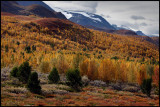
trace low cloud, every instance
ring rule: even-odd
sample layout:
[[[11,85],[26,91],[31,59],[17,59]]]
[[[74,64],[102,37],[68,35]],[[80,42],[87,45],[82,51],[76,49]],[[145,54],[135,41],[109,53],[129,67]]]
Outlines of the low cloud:
[[[82,7],[76,10],[80,10],[87,11],[92,13],[96,13],[96,8],[98,4],[98,2],[96,1],[72,1],[72,2],[75,6],[76,7],[78,6]]]
[[[108,16],[104,16],[107,18],[111,18],[111,16],[107,15]]]
[[[133,15],[132,14],[131,19],[136,20],[143,20],[146,19],[142,16],[139,16]]]
[[[100,14],[100,16],[107,18],[111,18],[111,16],[109,15]]]
[[[154,26],[152,27],[148,27],[144,28],[144,29],[145,32],[143,32],[149,35],[155,34],[158,35],[159,33],[159,31],[158,26]]]
[[[74,1],[71,3],[74,3],[76,5],[80,5],[85,7],[96,8],[98,4],[96,1],[84,1],[86,2],[82,1]]]
[[[56,10],[55,7],[60,8],[67,11],[67,10],[80,11],[84,11],[101,15],[101,16],[107,20],[110,24],[115,24],[118,26],[124,25],[137,31],[137,30],[141,30],[142,31],[146,34],[158,34],[159,32],[159,2],[157,1],[43,1],[46,3],[54,9],[57,11],[59,11],[58,9]]]
[[[149,24],[147,24],[143,22],[143,23],[140,24],[140,26],[147,26]]]
[[[98,3],[97,1],[65,1],[67,2],[61,1],[43,1],[46,3],[51,7],[54,9],[56,7],[60,8],[64,10],[68,10],[81,11],[86,11],[92,13],[96,13],[96,10]]]

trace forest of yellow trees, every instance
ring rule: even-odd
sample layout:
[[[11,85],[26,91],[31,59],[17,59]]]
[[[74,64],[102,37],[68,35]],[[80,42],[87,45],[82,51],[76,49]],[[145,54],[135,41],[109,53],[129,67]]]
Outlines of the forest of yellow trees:
[[[29,61],[29,62],[33,69],[46,73],[50,72],[53,67],[56,67],[60,73],[64,73],[70,68],[74,68],[79,67],[81,75],[87,75],[89,79],[94,80],[100,79],[106,82],[113,82],[120,81],[132,83],[136,83],[141,84],[143,79],[153,75],[154,84],[159,85],[157,80],[159,71],[159,50],[158,46],[148,42],[135,37],[129,36],[124,36],[102,32],[85,28],[81,26],[72,25],[66,29],[60,28],[60,27],[53,31],[57,31],[52,33],[52,29],[43,26],[33,21],[37,19],[45,21],[45,18],[32,17],[32,20],[25,20],[22,18],[7,16],[1,16],[1,68],[8,66],[12,67],[14,66],[18,66],[25,61]],[[154,74],[150,76],[149,69],[153,69]],[[32,16],[24,16],[26,17],[30,17]]]

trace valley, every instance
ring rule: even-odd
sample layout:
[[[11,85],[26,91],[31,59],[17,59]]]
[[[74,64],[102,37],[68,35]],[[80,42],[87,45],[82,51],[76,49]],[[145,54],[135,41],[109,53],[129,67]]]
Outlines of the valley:
[[[159,106],[159,37],[155,37],[141,36],[129,30],[122,30],[110,29],[107,31],[95,29],[68,20],[63,14],[50,9],[46,7],[41,8],[39,4],[34,4],[25,6],[21,6],[14,2],[10,2],[15,9],[16,10],[10,12],[10,9],[3,11],[1,11],[1,102],[2,106],[27,106],[25,105],[33,106]],[[29,80],[35,71],[37,74],[37,80],[41,88],[41,93],[37,94],[28,89]],[[60,78],[57,83],[50,83],[48,76],[56,69]],[[27,83],[20,81],[27,75],[29,75],[29,79]],[[68,75],[71,70],[73,74]],[[25,72],[31,72],[29,74],[25,74]],[[43,10],[38,12],[39,8]],[[55,76],[53,80],[59,77]],[[152,81],[149,83],[149,78]],[[21,9],[25,9],[22,12]],[[75,81],[75,83],[71,83]],[[145,88],[150,87],[152,88]]]

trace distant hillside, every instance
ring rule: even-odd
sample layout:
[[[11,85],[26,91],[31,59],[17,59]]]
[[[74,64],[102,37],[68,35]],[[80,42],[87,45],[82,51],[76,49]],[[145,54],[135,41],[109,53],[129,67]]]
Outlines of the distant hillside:
[[[34,5],[27,6],[25,7],[25,11],[28,11],[32,13],[41,17],[55,17],[56,18],[57,17],[56,14],[53,13],[53,12],[42,6],[41,5],[33,4]]]
[[[124,35],[137,35],[134,31],[121,29],[119,30],[115,30],[113,33]]]
[[[41,5],[35,4],[27,6],[24,6],[20,5],[15,1],[1,1],[1,12],[6,12],[18,15],[28,15],[26,16],[31,15],[36,15],[42,17],[52,17],[66,19],[64,15],[62,13],[53,11],[54,10],[50,10],[45,7]]]
[[[36,5],[40,5],[46,8],[54,13],[54,16],[58,17],[56,18],[66,19],[65,14],[64,16],[61,12],[57,12],[55,11],[50,7],[42,1],[17,1],[18,4],[24,6],[29,6],[33,5],[31,6]],[[51,16],[52,15],[48,15],[51,13],[47,13],[46,12],[47,16]],[[40,12],[42,13],[46,14],[44,13],[47,11],[42,11],[44,12]],[[42,10],[42,9],[41,8],[41,10]],[[45,8],[45,10],[46,10],[46,9]]]
[[[63,10],[59,8],[54,8],[54,9],[63,13],[67,18],[68,19],[71,21],[83,26],[89,28],[97,30],[99,29],[110,30],[115,30],[115,29],[114,27],[110,25],[110,23],[101,16],[96,14],[91,13],[83,11],[69,11]]]
[[[8,12],[14,14],[22,14],[20,11],[25,10],[23,6],[17,5],[19,4],[15,1],[1,1],[1,12]],[[24,15],[25,14],[23,14],[23,15]]]
[[[108,23],[110,22],[108,22],[102,17],[98,15],[86,12],[72,11],[73,12],[69,12],[67,13],[72,14],[72,17],[69,18],[69,20],[84,26],[90,28],[96,28],[94,29],[98,28],[97,29],[99,28],[107,30],[108,29],[114,29],[114,27],[113,27]]]
[[[49,49],[52,50],[64,49],[65,50],[72,50],[74,51],[79,50],[83,50],[90,53],[91,52],[103,51],[104,56],[109,57],[107,56],[112,56],[118,55],[119,57],[123,57],[127,56],[137,58],[146,57],[150,58],[151,57],[158,57],[158,54],[159,50],[158,46],[140,37],[143,37],[141,36],[122,36],[117,34],[102,32],[90,29],[88,29],[84,27],[67,20],[55,18],[36,18],[29,16],[16,15],[11,17],[10,18],[11,15],[4,14],[0,13],[2,14],[1,27],[2,27],[1,32],[2,37],[5,38],[6,35],[11,35],[16,38],[19,37],[23,40],[27,40],[30,44],[33,39],[37,44],[37,49],[42,49],[42,47],[46,47],[45,50]],[[25,47],[22,47],[22,51],[23,49]],[[16,24],[12,23],[15,22]]]
[[[159,37],[150,37],[154,42],[155,44],[159,46]]]
[[[146,36],[142,31],[136,31],[137,35]]]

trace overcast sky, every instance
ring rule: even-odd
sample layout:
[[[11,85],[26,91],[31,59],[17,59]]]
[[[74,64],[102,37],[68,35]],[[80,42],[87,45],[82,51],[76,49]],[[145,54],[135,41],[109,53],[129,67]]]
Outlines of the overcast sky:
[[[54,9],[56,7],[60,8],[64,10],[77,10],[86,11],[92,13],[94,13],[100,15],[104,18],[111,24],[115,24],[118,26],[124,25],[134,30],[140,30],[144,33],[148,35],[158,35],[159,37],[159,1],[43,1],[47,4],[52,8]]]

